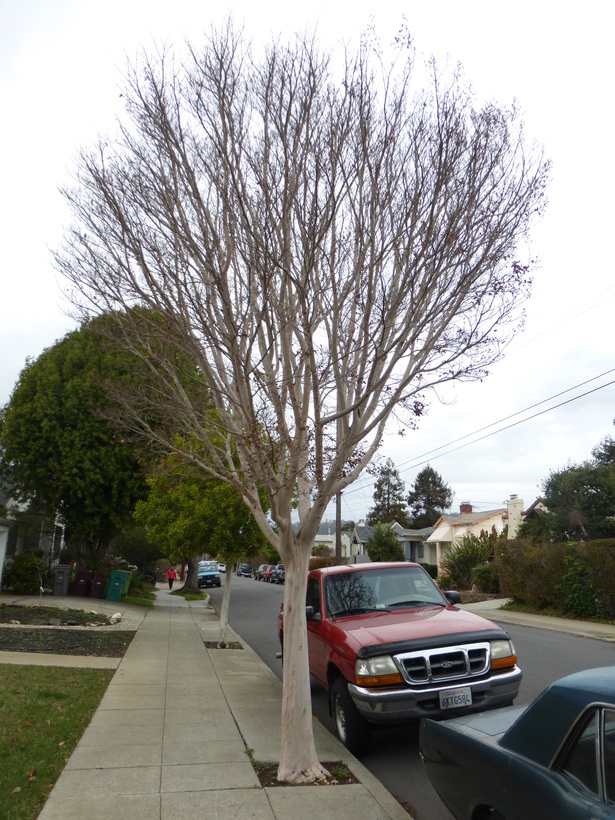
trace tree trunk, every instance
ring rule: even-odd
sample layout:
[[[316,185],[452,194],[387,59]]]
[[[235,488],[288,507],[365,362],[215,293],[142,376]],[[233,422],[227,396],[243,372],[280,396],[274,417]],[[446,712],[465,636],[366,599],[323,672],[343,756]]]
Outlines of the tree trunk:
[[[225,583],[219,619],[220,627],[220,644],[227,645],[228,623],[228,615],[230,599],[231,581],[233,575],[232,568],[227,561],[227,571],[225,575]]]
[[[182,591],[186,592],[191,591],[189,592],[199,593],[197,583],[199,557],[191,557],[188,561],[188,569]]]
[[[316,752],[313,731],[305,606],[306,582],[308,571],[311,544],[307,546],[297,544],[292,548],[284,550],[283,556],[286,570],[284,605],[282,733],[280,764],[278,770],[278,780],[296,783],[310,783],[326,777],[328,773],[319,763]]]

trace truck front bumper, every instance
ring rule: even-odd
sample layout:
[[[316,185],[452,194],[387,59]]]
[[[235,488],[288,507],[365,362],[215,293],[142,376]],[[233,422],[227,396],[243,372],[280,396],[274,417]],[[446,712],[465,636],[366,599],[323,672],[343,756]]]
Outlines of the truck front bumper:
[[[371,723],[384,724],[416,721],[426,717],[437,718],[453,717],[464,714],[510,705],[518,693],[522,677],[522,670],[516,666],[509,671],[490,675],[479,680],[462,679],[441,685],[422,688],[405,686],[386,688],[364,688],[348,683],[348,691],[361,715]],[[440,706],[440,693],[465,687],[470,687],[472,694],[472,705],[459,708],[442,710]]]

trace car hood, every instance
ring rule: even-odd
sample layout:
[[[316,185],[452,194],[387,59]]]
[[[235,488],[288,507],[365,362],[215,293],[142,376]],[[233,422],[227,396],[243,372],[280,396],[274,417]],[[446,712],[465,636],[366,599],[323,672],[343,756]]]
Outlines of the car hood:
[[[430,606],[393,612],[378,612],[344,618],[338,618],[335,622],[335,627],[345,632],[347,641],[356,644],[356,650],[362,647],[389,644],[402,644],[415,641],[428,640],[432,642],[434,638],[459,635],[466,641],[468,633],[502,631],[496,624],[473,613],[451,606],[444,607]]]

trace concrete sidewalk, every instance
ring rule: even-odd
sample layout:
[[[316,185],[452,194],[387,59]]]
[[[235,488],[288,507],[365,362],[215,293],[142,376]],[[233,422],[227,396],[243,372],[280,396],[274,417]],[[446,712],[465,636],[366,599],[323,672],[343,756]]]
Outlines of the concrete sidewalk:
[[[356,760],[319,722],[313,721],[319,760],[323,761],[343,760],[361,783],[354,785],[261,788],[247,752],[248,748],[257,762],[278,762],[280,745],[281,683],[243,640],[230,630],[228,637],[241,643],[244,649],[207,649],[205,643],[218,641],[218,618],[213,609],[202,602],[189,603],[161,588],[154,608],[142,611],[139,628],[92,720],[58,780],[40,816],[40,820],[155,820],[179,820],[201,814],[221,820],[242,820],[246,818],[312,820],[316,817],[361,820],[408,819],[409,815],[371,773]],[[121,605],[98,602],[91,609],[121,611]],[[136,617],[134,608],[123,608],[126,618]]]

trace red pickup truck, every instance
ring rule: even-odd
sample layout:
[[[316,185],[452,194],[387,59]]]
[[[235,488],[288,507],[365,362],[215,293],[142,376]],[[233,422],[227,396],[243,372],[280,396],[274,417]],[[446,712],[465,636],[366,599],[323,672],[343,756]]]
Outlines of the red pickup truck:
[[[411,563],[373,563],[324,568],[311,571],[308,576],[306,606],[310,673],[329,693],[329,703],[339,740],[356,756],[368,750],[371,725],[416,721],[424,717],[452,717],[511,704],[518,693],[522,676],[509,634],[485,618],[453,606],[460,601],[459,593],[452,591],[444,595],[420,565]],[[279,638],[283,648],[283,608],[278,619]]]

